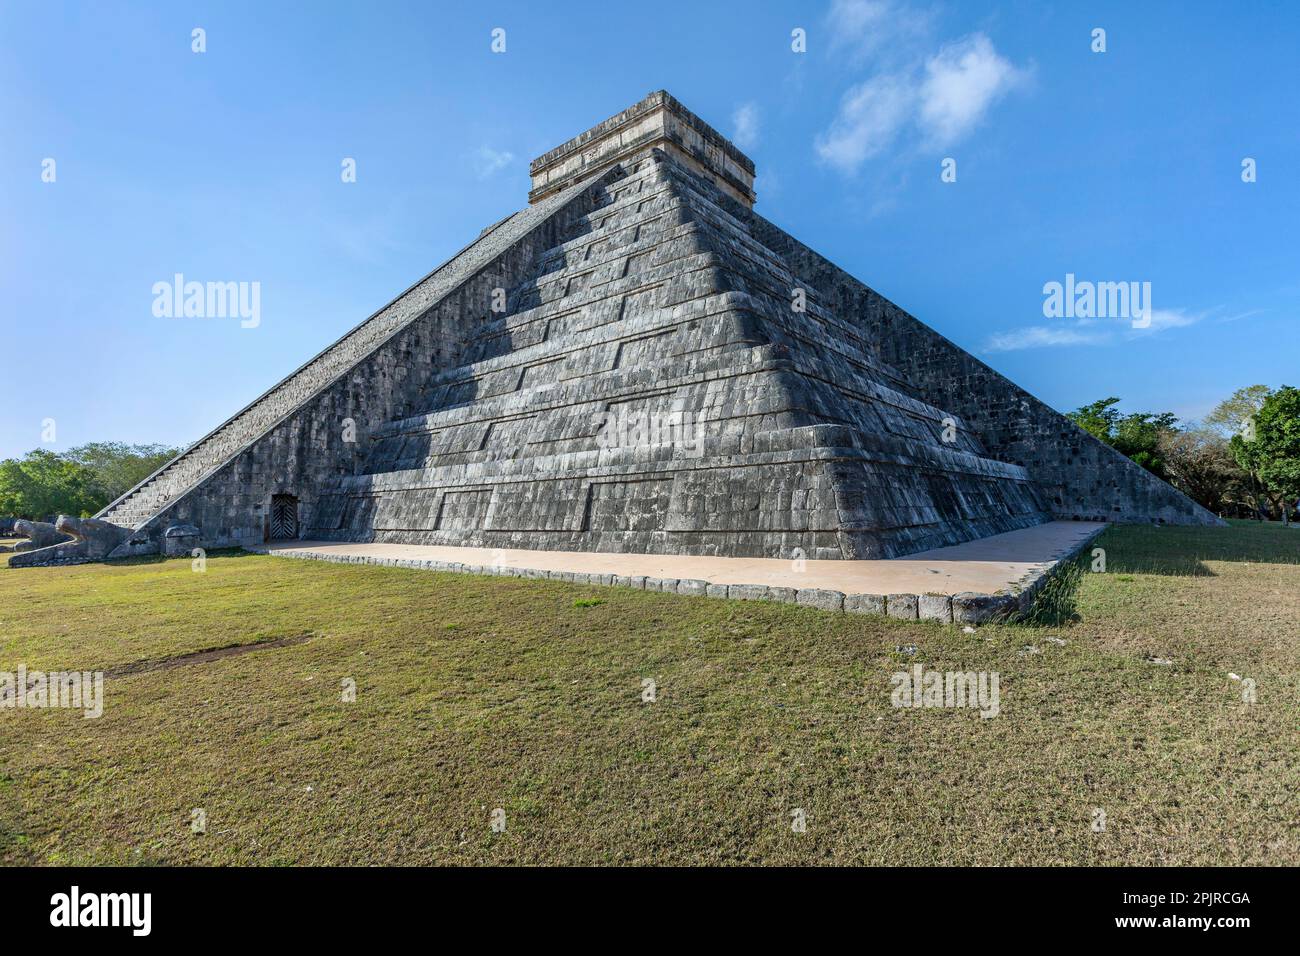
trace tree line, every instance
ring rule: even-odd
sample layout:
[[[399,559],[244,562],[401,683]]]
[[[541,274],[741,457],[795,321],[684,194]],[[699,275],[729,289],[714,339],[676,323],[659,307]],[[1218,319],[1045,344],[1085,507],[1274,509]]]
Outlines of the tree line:
[[[61,452],[38,448],[21,457],[0,461],[0,517],[42,520],[61,514],[85,517],[95,514],[179,453],[180,449],[158,444],[129,444],[118,442],[92,442]]]
[[[1300,508],[1300,390],[1287,385],[1275,390],[1255,384],[1232,393],[1199,422],[1182,423],[1170,412],[1121,414],[1116,407],[1120,398],[1105,398],[1068,413],[1068,417],[1086,431],[1166,481],[1209,510],[1224,517],[1248,517],[1289,522],[1291,514]]]

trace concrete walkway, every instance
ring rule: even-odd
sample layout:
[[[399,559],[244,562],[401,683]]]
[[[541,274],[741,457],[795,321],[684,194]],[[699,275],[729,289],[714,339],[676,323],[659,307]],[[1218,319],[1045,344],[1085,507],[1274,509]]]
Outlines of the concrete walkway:
[[[1073,553],[1105,527],[1104,523],[1059,521],[890,560],[807,560],[800,563],[777,559],[522,550],[397,544],[311,541],[270,542],[253,550],[368,563],[423,562],[456,563],[471,567],[511,568],[593,575],[643,576],[656,579],[697,580],[719,585],[765,585],[772,588],[823,589],[851,594],[995,594],[1038,578],[1063,557]]]

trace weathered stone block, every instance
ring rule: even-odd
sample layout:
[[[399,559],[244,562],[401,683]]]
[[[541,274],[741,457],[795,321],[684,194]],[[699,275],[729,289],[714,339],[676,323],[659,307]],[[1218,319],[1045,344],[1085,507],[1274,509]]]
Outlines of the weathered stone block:
[[[161,549],[162,553],[168,557],[188,557],[195,548],[199,547],[201,536],[200,529],[192,525],[172,525],[164,532]]]
[[[964,592],[953,596],[952,601],[953,619],[955,623],[969,623],[973,624],[990,623],[1005,620],[1018,611],[1018,601],[1015,596],[1007,594],[990,595],[971,592]]]
[[[844,609],[845,596],[842,592],[826,589],[804,588],[798,590],[796,600],[798,604],[825,610],[839,611]]]
[[[845,612],[881,615],[886,615],[886,600],[884,595],[868,594],[845,594],[844,608]]]
[[[922,620],[935,620],[944,623],[952,623],[952,599],[949,595],[923,594],[918,597],[918,617]]]
[[[919,602],[916,594],[888,594],[887,599],[887,615],[893,618],[914,620],[918,618],[919,608]]]

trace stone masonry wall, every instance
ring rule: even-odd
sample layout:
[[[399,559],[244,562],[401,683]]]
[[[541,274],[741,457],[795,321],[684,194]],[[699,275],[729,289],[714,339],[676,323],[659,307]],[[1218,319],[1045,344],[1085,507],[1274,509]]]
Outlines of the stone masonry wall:
[[[1133,523],[1218,524],[1220,519],[1110,447],[1092,437],[1060,414],[762,217],[750,213],[754,233],[767,246],[781,253],[801,279],[817,290],[837,315],[855,318],[865,338],[873,342],[880,359],[898,369],[927,403],[959,413],[966,425],[976,431],[993,458],[1024,466],[1042,489],[1053,514],[1059,518]]]

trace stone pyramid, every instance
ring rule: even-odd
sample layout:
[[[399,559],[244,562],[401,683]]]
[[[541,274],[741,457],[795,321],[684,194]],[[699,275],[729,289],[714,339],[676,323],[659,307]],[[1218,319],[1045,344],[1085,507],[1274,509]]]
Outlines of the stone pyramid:
[[[303,538],[518,548],[812,558],[890,557],[1063,518],[1214,524],[1217,519],[754,213],[753,162],[668,94],[660,91],[533,161],[530,206],[483,231],[477,240],[97,516],[123,530],[115,555]]]

